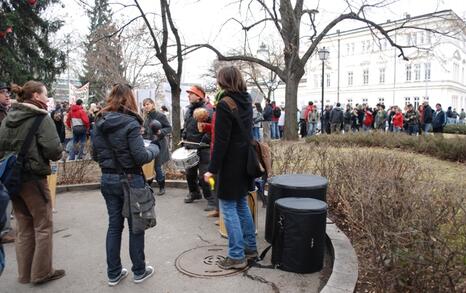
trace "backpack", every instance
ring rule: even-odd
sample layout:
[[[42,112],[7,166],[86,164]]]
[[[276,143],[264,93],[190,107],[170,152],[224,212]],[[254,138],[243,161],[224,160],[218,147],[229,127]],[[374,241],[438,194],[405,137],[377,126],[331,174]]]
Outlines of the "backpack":
[[[249,145],[247,163],[247,174],[253,178],[258,178],[264,176],[268,177],[271,173],[272,165],[271,153],[270,148],[267,144],[252,139]],[[234,100],[230,97],[227,96],[221,99],[225,101],[232,112],[245,138],[250,139],[239,116],[237,106]]]
[[[281,116],[281,109],[278,107],[277,107],[273,109],[273,117],[278,118]]]
[[[35,119],[24,141],[18,154],[12,153],[6,156],[0,163],[0,189],[6,189],[8,193],[10,198],[12,198],[18,195],[21,187],[22,179],[22,169],[23,171],[25,157],[30,147],[32,140],[40,125],[42,121],[45,117],[45,115],[38,115]]]

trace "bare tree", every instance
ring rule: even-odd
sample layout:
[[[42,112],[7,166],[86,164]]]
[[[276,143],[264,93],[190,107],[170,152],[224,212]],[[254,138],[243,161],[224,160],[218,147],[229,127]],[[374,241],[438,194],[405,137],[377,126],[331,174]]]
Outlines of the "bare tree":
[[[285,100],[287,109],[297,109],[298,84],[305,73],[305,66],[309,59],[315,52],[319,43],[336,25],[345,20],[351,20],[358,21],[367,25],[379,40],[383,38],[387,39],[390,45],[396,48],[399,52],[399,57],[408,60],[403,49],[414,47],[411,45],[399,45],[393,37],[394,32],[405,29],[411,29],[428,30],[435,33],[446,33],[432,29],[415,27],[409,19],[387,29],[366,17],[366,13],[370,9],[384,8],[396,1],[387,0],[363,1],[362,5],[356,6],[351,0],[345,0],[347,7],[344,13],[333,19],[319,31],[315,17],[319,13],[318,9],[306,9],[303,4],[303,0],[292,1],[288,0],[250,0],[245,7],[246,14],[245,21],[234,18],[231,20],[241,25],[245,38],[244,44],[247,44],[247,33],[256,27],[261,28],[268,23],[271,23],[279,35],[283,44],[283,67],[279,64],[274,64],[266,60],[246,54],[225,55],[211,44],[196,44],[186,48],[185,52],[191,52],[200,48],[207,48],[215,52],[219,61],[232,61],[239,60],[256,63],[274,72],[285,84]],[[288,111],[286,116],[284,137],[288,140],[298,140],[298,133],[296,125],[297,111]],[[307,28],[310,32],[309,41],[309,47],[301,52],[300,48],[302,35],[301,30],[304,26],[304,21],[308,22]],[[263,13],[258,13],[252,5],[258,5]],[[243,7],[246,1],[239,0],[239,5]],[[262,15],[258,20],[256,15]],[[246,22],[253,22],[247,25]]]

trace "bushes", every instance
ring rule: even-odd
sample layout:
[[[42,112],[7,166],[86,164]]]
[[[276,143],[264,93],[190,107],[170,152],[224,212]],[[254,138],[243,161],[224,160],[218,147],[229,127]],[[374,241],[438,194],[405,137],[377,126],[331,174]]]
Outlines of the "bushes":
[[[461,134],[466,135],[466,124],[449,124],[444,127],[444,133]]]
[[[375,152],[355,148],[344,152],[321,143],[317,146],[307,144],[273,145],[274,165],[274,174],[293,173],[312,173],[327,177],[329,181],[328,195],[329,215],[351,239],[360,263],[360,271],[357,292],[464,292],[466,281],[466,207],[465,181],[460,179],[456,185],[440,182],[436,177],[436,166],[422,167],[414,157],[399,156],[395,153]]]
[[[446,160],[462,162],[466,162],[466,138],[461,137],[457,137],[446,139],[440,136],[431,135],[427,136],[411,136],[400,133],[389,133],[373,132],[371,133],[360,133],[340,135],[322,135],[309,137],[305,141],[318,145],[322,143],[338,147],[341,146],[353,146],[382,147],[392,149],[398,148],[419,153],[428,155]]]

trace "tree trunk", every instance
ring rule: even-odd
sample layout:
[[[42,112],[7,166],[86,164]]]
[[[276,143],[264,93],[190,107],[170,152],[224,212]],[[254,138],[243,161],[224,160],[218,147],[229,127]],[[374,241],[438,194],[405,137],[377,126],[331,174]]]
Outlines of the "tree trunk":
[[[180,114],[180,96],[181,90],[179,84],[174,84],[170,83],[171,88],[172,104],[172,111],[171,115],[172,121],[171,120],[172,126],[172,150],[175,150],[178,146],[181,137],[181,133],[180,132],[181,128],[180,121],[181,123]]]
[[[285,110],[286,112],[285,119],[284,140],[299,140],[298,134],[297,123],[297,99],[298,87],[300,78],[295,77],[297,76],[292,76],[287,80],[285,90]]]

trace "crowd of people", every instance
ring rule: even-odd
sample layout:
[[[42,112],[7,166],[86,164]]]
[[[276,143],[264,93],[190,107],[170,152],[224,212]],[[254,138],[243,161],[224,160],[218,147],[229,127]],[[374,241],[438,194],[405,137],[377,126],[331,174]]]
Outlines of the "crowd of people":
[[[121,240],[125,219],[123,212],[125,200],[122,178],[126,179],[131,188],[143,188],[147,182],[141,166],[155,160],[155,171],[160,195],[165,194],[165,177],[162,166],[170,159],[168,137],[172,130],[169,120],[162,109],[158,111],[153,100],[145,99],[143,103],[144,115],[140,115],[132,89],[126,84],[114,84],[103,105],[92,105],[86,110],[81,99],[71,106],[66,103],[60,104],[49,114],[47,110],[47,88],[39,81],[28,81],[23,86],[0,83],[0,157],[8,153],[17,153],[35,117],[44,116],[28,150],[21,171],[25,175],[19,193],[11,198],[1,188],[0,199],[0,227],[2,231],[2,242],[15,241],[19,283],[41,284],[62,278],[65,274],[64,270],[54,268],[52,259],[53,221],[50,193],[46,177],[51,174],[50,161],[56,161],[67,155],[68,160],[84,159],[85,153],[84,147],[89,138],[92,148],[92,159],[98,163],[102,173],[100,189],[108,211],[108,227],[106,237],[106,251],[108,286],[115,286],[130,274],[120,259]],[[182,136],[184,148],[195,148],[200,163],[185,170],[189,190],[184,202],[188,204],[203,197],[207,200],[206,210],[211,217],[218,217],[221,210],[228,237],[228,255],[217,265],[224,269],[240,269],[246,267],[248,259],[258,257],[254,223],[247,201],[248,192],[254,189],[254,179],[247,175],[246,166],[248,148],[253,132],[253,104],[240,71],[236,67],[231,66],[220,69],[217,79],[220,90],[212,105],[209,101],[202,86],[193,86],[187,91],[190,103],[185,114]],[[154,275],[154,267],[146,265],[144,247],[144,232],[136,232],[129,217],[129,248],[134,283],[140,283]],[[13,214],[16,220],[16,232],[12,234],[10,224],[6,223],[12,213],[7,207],[9,201],[13,208]],[[3,247],[0,246],[0,275],[5,265]],[[235,111],[224,101],[226,97],[235,104]],[[11,104],[10,93],[16,93],[16,102]],[[240,129],[245,129],[250,137],[246,139]],[[272,127],[276,136],[278,124],[274,123]],[[240,116],[240,120],[236,120],[233,112]]]
[[[384,104],[378,104],[373,108],[365,104],[357,104],[353,107],[348,103],[344,110],[339,102],[334,106],[326,105],[322,113],[312,101],[298,111],[298,120],[297,127],[302,138],[322,133],[328,134],[377,131],[390,132],[404,132],[411,135],[434,133],[442,133],[447,124],[466,124],[466,114],[463,108],[459,113],[450,106],[445,112],[439,102],[433,110],[427,100],[416,108],[412,104],[408,104],[402,109],[396,105],[386,108]],[[279,106],[273,101],[267,100],[263,110],[260,103],[255,103],[253,118],[254,119],[253,134],[256,140],[282,139],[285,119],[285,107]]]

